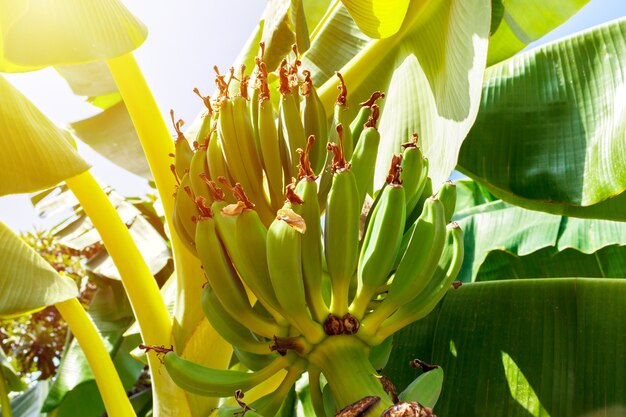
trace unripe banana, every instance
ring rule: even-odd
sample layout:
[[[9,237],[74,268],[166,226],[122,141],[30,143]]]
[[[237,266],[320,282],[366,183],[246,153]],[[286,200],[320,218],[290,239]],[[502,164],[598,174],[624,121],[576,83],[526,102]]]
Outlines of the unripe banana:
[[[191,188],[195,197],[202,196],[209,205],[212,201],[212,197],[210,191],[206,182],[204,181],[203,176],[208,175],[207,148],[208,146],[209,136],[204,143],[199,144],[191,160],[189,171],[189,179]]]
[[[173,126],[177,134],[177,138],[175,141],[175,145],[174,164],[178,178],[182,179],[185,173],[188,172],[193,155],[193,151],[191,148],[189,143],[180,129],[184,125],[184,121],[181,119],[175,122],[174,111],[170,109],[170,114]]]
[[[254,138],[254,134],[250,118],[247,95],[247,82],[243,81],[241,84],[240,94],[232,98],[233,104],[233,119],[237,136],[241,158],[243,163],[247,182],[237,179],[246,189],[251,199],[255,202],[257,210],[260,216],[265,222],[269,223],[273,217],[274,212],[270,207],[263,191],[263,171],[260,158]],[[241,76],[242,80],[247,80],[243,73],[245,67],[242,66],[242,72]]]
[[[455,209],[457,195],[456,192],[456,186],[453,181],[446,181],[440,189],[437,195],[439,200],[443,203],[445,209],[445,213],[446,223],[450,222],[453,216]]]
[[[231,178],[224,156],[222,143],[217,131],[217,123],[215,123],[211,131],[207,148],[207,154],[208,176],[202,179],[206,182],[208,179],[212,179],[217,182],[217,178],[222,177],[227,178],[230,182]],[[234,202],[234,198],[231,196],[226,196],[226,200],[230,202]],[[222,191],[229,191],[219,184],[217,186],[222,187]]]
[[[183,212],[187,209],[178,205],[176,200],[186,198],[185,191],[181,189],[179,185],[174,196],[175,201],[172,213],[172,217],[170,227],[173,225],[173,230],[170,230],[170,233],[176,233],[185,246],[192,254],[196,255],[195,240],[195,233],[192,237],[187,231],[188,227],[183,224],[183,219],[186,219],[190,217],[189,213],[182,214],[181,211]]]
[[[241,401],[241,396],[237,401],[240,406],[226,405],[222,405],[217,412],[217,417],[240,417],[244,414],[247,416],[257,417],[276,416],[285,400],[289,395],[289,393],[295,383],[306,368],[306,361],[301,359],[296,361],[287,368],[287,372],[278,387],[272,392],[248,404]]]
[[[425,201],[433,195],[432,180],[427,175],[424,186],[420,195],[412,211],[410,213],[407,209],[407,218],[406,225],[408,226],[413,225],[416,220],[422,213]],[[428,163],[428,159],[424,159],[424,163]]]
[[[353,135],[350,129],[350,121],[348,118],[347,95],[347,89],[342,75],[338,72],[335,73],[340,80],[340,84],[338,88],[340,91],[334,109],[333,120],[335,127],[342,125],[343,133],[343,150],[345,159],[349,161],[351,158],[353,153],[354,147]]]
[[[371,116],[371,112],[370,110],[377,100],[384,99],[385,93],[378,91],[374,91],[370,97],[367,101],[360,103],[360,107],[359,111],[357,115],[350,124],[350,128],[352,135],[356,142],[354,143],[355,149],[358,145],[358,141],[360,141],[361,133],[366,128],[365,124],[369,122],[368,121]]]
[[[261,60],[257,58],[257,83],[259,87],[259,97],[257,119],[259,140],[264,167],[267,179],[271,203],[273,208],[279,208],[283,201],[283,173],[278,132],[276,126],[276,119],[270,98],[270,92],[267,81],[267,71],[265,67],[265,63]]]
[[[245,283],[269,312],[278,321],[283,321],[281,308],[273,288],[267,263],[266,250],[267,230],[254,209],[248,205],[237,217],[236,224],[235,237],[238,249],[238,254],[235,258],[235,265]],[[247,199],[241,190],[240,198]]]
[[[370,314],[364,318],[359,335],[363,335],[364,341],[368,338],[373,336],[382,322],[404,304],[419,294],[428,283],[437,266],[443,250],[446,238],[445,212],[442,202],[432,196],[424,203],[424,210],[416,222],[416,225],[406,251],[399,264],[389,288],[387,295],[380,305]]]
[[[304,149],[306,145],[306,138],[304,128],[301,121],[299,110],[299,103],[297,98],[293,93],[289,81],[287,63],[285,58],[280,65],[279,70],[280,90],[281,96],[279,106],[279,124],[282,130],[282,134],[288,145],[292,171],[294,170],[298,163],[299,158],[296,149]]]
[[[271,338],[281,332],[275,322],[260,315],[253,309],[247,296],[246,291],[227,255],[217,235],[216,226],[210,210],[199,200],[199,209],[203,211],[198,220],[196,230],[196,246],[198,255],[204,267],[205,273],[212,288],[223,306],[230,315],[237,318],[242,324],[261,336]]]
[[[411,213],[419,200],[425,185],[426,178],[428,174],[428,163],[417,144],[418,138],[417,134],[413,134],[410,141],[402,145],[404,149],[403,156],[402,173],[401,178],[404,184],[407,198],[406,209],[407,213]]]
[[[447,292],[460,271],[463,261],[464,249],[462,228],[454,221],[446,226],[446,244],[436,269],[425,288],[414,298],[400,308],[382,323],[373,343],[395,333],[404,327],[424,317],[431,312]]]
[[[309,71],[305,70],[303,72],[305,79],[302,86],[302,95],[304,98],[301,113],[305,135],[308,139],[312,134],[316,139],[310,150],[308,157],[310,161],[311,168],[316,175],[322,171],[327,154],[326,147],[328,141],[327,134],[328,131],[326,113],[315,88],[312,83]]]
[[[306,229],[303,219],[287,206],[278,211],[277,216],[268,229],[267,236],[267,259],[272,285],[285,316],[306,338],[309,342],[315,344],[320,342],[325,336],[321,326],[310,318],[306,303],[306,299],[302,271],[301,235]]]
[[[302,236],[302,268],[307,302],[314,319],[320,323],[324,321],[329,314],[329,310],[323,298],[324,291],[322,282],[323,272],[323,253],[321,223],[320,219],[321,215],[317,197],[317,185],[315,181],[315,175],[308,156],[314,145],[314,137],[310,136],[307,143],[307,151],[300,150],[300,166],[299,181],[295,188],[295,192],[302,200],[302,204],[292,206],[295,212],[303,217],[307,227]]]
[[[229,343],[235,347],[248,352],[264,355],[271,354],[270,346],[269,342],[257,339],[249,329],[228,313],[219,300],[210,285],[207,284],[203,289],[201,297],[201,305],[204,313],[208,321],[215,330]]]
[[[379,143],[380,143],[380,134],[377,129],[376,125],[379,115],[379,109],[377,105],[372,105],[371,110],[371,114],[364,128],[356,145],[354,152],[350,161],[352,170],[356,179],[359,197],[359,203],[362,208],[366,195],[372,193],[374,174]]]
[[[198,213],[194,200],[195,198],[190,186],[190,181],[188,173],[185,173],[182,177],[174,198],[175,216],[174,225],[181,240],[184,240],[186,245],[194,247],[195,233],[196,226],[194,219]]]
[[[405,209],[406,205],[405,192],[400,180],[400,175],[402,155],[393,155],[389,173],[386,181],[387,185],[381,193],[381,197],[374,208],[364,236],[357,269],[358,285],[356,296],[350,308],[350,312],[359,319],[363,317],[369,302],[376,293],[377,289],[387,281],[395,260],[402,239],[406,214]]]
[[[256,153],[250,126],[246,99],[240,95],[230,99],[227,92],[229,83],[224,83],[222,79],[217,85],[221,85],[219,114],[218,119],[218,131],[221,138],[224,154],[229,171],[233,178],[248,190],[255,190],[255,194],[250,195],[258,206],[259,214],[265,223],[271,221],[272,216],[262,191],[262,177],[259,162],[255,163]],[[234,72],[231,68],[231,79]],[[217,75],[219,81],[221,76]]]
[[[329,142],[328,149],[334,153],[332,169],[334,173],[326,207],[324,237],[326,262],[332,285],[331,313],[341,317],[348,312],[350,283],[356,270],[358,255],[359,229],[361,207],[359,205],[357,183],[343,152],[343,144],[342,125],[337,125],[340,142],[340,146]]]
[[[238,200],[237,204],[229,205],[224,201],[223,192],[217,187],[213,181],[208,181],[214,195],[214,201],[211,207],[216,225],[218,235],[227,252],[231,262],[242,279],[270,314],[282,325],[284,324],[281,314],[277,312],[279,306],[267,275],[263,275],[264,269],[256,266],[253,261],[258,259],[265,254],[264,246],[265,242],[259,242],[264,236],[265,229],[256,213],[250,213],[243,217],[250,221],[242,227],[242,232],[238,234],[237,224],[247,205],[251,208],[255,206],[246,197],[241,185],[231,186],[225,178],[219,177],[224,186],[231,190]],[[246,235],[246,227],[250,227],[250,235]],[[252,240],[248,242],[243,240],[248,238]],[[255,251],[263,251],[256,254]]]
[[[236,390],[247,390],[261,383],[290,364],[294,359],[291,355],[276,357],[267,367],[255,372],[248,372],[210,368],[185,359],[171,350],[163,357],[163,362],[168,373],[172,379],[178,386],[191,393],[213,397],[231,397]]]

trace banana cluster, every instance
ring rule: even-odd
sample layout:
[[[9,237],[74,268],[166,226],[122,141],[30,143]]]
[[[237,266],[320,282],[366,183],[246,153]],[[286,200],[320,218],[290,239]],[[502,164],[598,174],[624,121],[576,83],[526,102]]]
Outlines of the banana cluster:
[[[172,170],[179,180],[172,224],[185,245],[200,259],[208,282],[202,291],[202,306],[209,322],[233,347],[240,363],[250,371],[209,369],[190,362],[169,351],[164,356],[165,367],[175,382],[190,392],[209,396],[232,397],[236,390],[245,392],[281,371],[285,374],[277,390],[250,405],[261,415],[273,416],[289,389],[305,370],[324,373],[339,408],[355,400],[341,388],[329,365],[340,351],[349,352],[352,343],[366,353],[398,330],[429,313],[448,290],[460,268],[463,254],[462,233],[457,224],[450,222],[456,199],[454,184],[446,182],[433,197],[426,159],[422,156],[415,134],[392,159],[385,185],[377,191],[373,186],[374,170],[380,137],[376,125],[381,111],[376,102],[385,96],[375,91],[352,120],[348,119],[347,89],[340,74],[340,91],[332,117],[328,118],[307,71],[301,69],[295,48],[293,61],[283,60],[278,69],[278,96],[272,101],[267,69],[261,52],[252,77],[232,69],[228,77],[216,71],[217,98],[205,97],[195,90],[205,103],[208,112],[192,149],[181,130],[182,122],[171,119],[178,134]],[[370,363],[359,365],[375,373]]]

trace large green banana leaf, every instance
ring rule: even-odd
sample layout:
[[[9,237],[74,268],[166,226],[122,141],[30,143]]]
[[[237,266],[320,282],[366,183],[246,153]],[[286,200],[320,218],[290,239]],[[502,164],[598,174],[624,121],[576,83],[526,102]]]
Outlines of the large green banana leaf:
[[[398,333],[394,340],[395,350],[384,373],[392,379],[400,391],[417,376],[416,371],[408,366],[409,360],[416,358],[442,366],[446,375],[442,395],[434,410],[437,415],[453,417],[605,416],[618,417],[626,414],[626,322],[623,318],[626,280],[575,279],[505,281],[465,284],[457,290],[451,290],[437,309],[426,318]]]
[[[76,284],[70,278],[61,276],[41,257],[6,226],[0,222],[0,281],[0,317],[8,317],[28,313],[56,303],[70,299],[78,295]]]
[[[484,281],[521,278],[539,278],[570,277],[575,275],[579,277],[602,278],[626,278],[626,246],[623,244],[606,246],[592,253],[584,253],[575,249],[558,250],[553,247],[547,247],[531,254],[524,256],[518,256],[505,250],[495,250],[490,252],[480,266],[475,277],[475,281]]]
[[[0,195],[29,192],[53,186],[65,179],[79,174],[89,168],[88,164],[79,156],[74,147],[73,140],[69,133],[57,127],[49,120],[27,99],[1,76],[0,79],[0,142],[2,149],[0,156],[0,164],[2,168],[2,175],[0,179]]]
[[[590,1],[588,0],[492,0],[492,18],[490,43],[486,65],[490,66],[512,56],[531,43],[566,21]]]
[[[619,19],[574,36],[527,52],[491,67],[486,71],[480,113],[460,152],[458,169],[481,183],[495,195],[514,204],[532,209],[573,216],[626,220],[626,212],[623,208],[626,200],[626,120],[623,102],[626,76],[626,19]]]
[[[503,251],[515,257],[524,257],[544,249],[541,256],[528,259],[528,266],[533,272],[525,276],[520,265],[507,271],[513,275],[501,275],[503,279],[548,276],[571,276],[576,273],[575,264],[567,263],[560,265],[555,256],[568,249],[573,249],[558,259],[564,262],[590,262],[589,266],[581,270],[582,276],[624,276],[620,271],[619,265],[626,261],[626,223],[603,220],[571,218],[523,209],[498,200],[463,210],[455,215],[455,219],[461,226],[464,232],[465,258],[459,277],[464,282],[476,281],[480,270],[496,268],[504,274],[507,273],[502,257],[491,258],[489,262],[495,262],[497,267],[485,263],[491,251]],[[608,247],[615,247],[608,252],[619,257],[611,259],[604,256],[599,259],[597,252]],[[536,262],[551,257],[550,265]],[[599,275],[590,275],[593,271],[598,271]],[[606,259],[610,264],[603,263],[601,259]],[[612,271],[609,275],[606,270]]]
[[[411,2],[402,26],[397,34],[386,39],[370,40],[361,33],[343,7],[338,7],[317,33],[302,61],[302,66],[312,71],[314,84],[318,86],[324,83],[320,90],[320,97],[329,111],[336,96],[334,71],[342,72],[349,90],[348,97],[352,113],[358,110],[356,103],[365,100],[373,90],[382,90],[386,92],[379,128],[382,137],[376,171],[376,183],[382,185],[392,154],[400,152],[400,144],[406,142],[415,131],[420,134],[420,145],[430,161],[430,172],[435,189],[448,178],[456,162],[459,148],[474,121],[478,108],[480,91],[486,59],[490,14],[489,2],[483,1],[434,0],[426,2]]]

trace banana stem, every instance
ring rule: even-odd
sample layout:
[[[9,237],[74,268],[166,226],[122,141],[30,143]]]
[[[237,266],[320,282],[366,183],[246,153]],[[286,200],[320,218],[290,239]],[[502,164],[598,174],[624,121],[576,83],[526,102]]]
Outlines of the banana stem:
[[[120,273],[125,290],[128,296],[136,318],[139,323],[141,335],[145,344],[154,345],[169,345],[171,330],[170,317],[153,276],[133,240],[126,226],[120,218],[107,196],[90,173],[86,172],[65,181],[68,185],[100,234],[106,248],[113,260]],[[160,363],[154,353],[149,353],[148,358],[152,374],[153,392],[157,392],[167,385],[165,373],[159,371]]]
[[[91,367],[108,415],[117,417],[132,416],[136,415],[123,387],[112,361],[94,325],[76,298],[72,298],[55,305],[77,339]],[[5,408],[3,403],[3,414]]]
[[[376,372],[369,361],[369,347],[354,336],[339,335],[326,338],[308,357],[311,364],[321,369],[329,384],[336,401],[337,407],[339,409],[358,401],[367,396],[379,396],[380,400],[369,409],[367,415],[372,416],[380,415],[385,409],[393,405],[387,394],[384,390]]]
[[[171,172],[169,167],[172,162],[170,155],[175,153],[174,142],[149,88],[133,55],[131,53],[106,61],[121,94],[139,137],[157,187],[159,194],[162,198],[162,202],[166,219],[171,219],[173,208],[173,199],[165,197],[171,195],[175,188],[175,179]]]
[[[3,417],[12,417],[12,413],[10,401],[8,394],[9,394],[8,386],[4,377],[2,370],[0,368],[0,408]]]

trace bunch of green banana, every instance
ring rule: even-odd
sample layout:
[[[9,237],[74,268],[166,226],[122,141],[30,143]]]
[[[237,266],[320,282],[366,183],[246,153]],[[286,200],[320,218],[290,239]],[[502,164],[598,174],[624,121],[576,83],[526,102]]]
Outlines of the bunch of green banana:
[[[235,397],[239,405],[222,406],[218,414],[229,415],[247,410],[270,417],[276,413],[285,394],[304,371],[309,372],[315,411],[322,417],[324,397],[320,383],[326,380],[336,408],[341,409],[366,397],[380,399],[368,402],[368,413],[379,414],[392,405],[369,358],[379,357],[380,345],[401,328],[426,315],[445,294],[459,271],[463,256],[462,231],[451,220],[455,202],[454,184],[446,183],[434,197],[428,173],[428,163],[418,147],[416,134],[393,156],[385,184],[379,189],[374,189],[374,168],[380,137],[376,126],[382,109],[375,103],[385,95],[375,91],[352,120],[349,116],[348,91],[341,74],[338,101],[331,113],[324,110],[308,70],[302,70],[296,50],[277,67],[276,87],[271,86],[262,48],[251,80],[242,67],[237,77],[233,68],[227,77],[217,71],[215,99],[199,95],[208,111],[191,147],[180,129],[183,121],[172,121],[178,136],[172,170],[180,182],[175,194],[174,229],[186,246],[200,259],[208,282],[202,290],[202,307],[210,323],[234,348],[236,366],[227,370],[208,369],[188,361],[167,349],[163,349],[165,368],[175,382],[189,392],[208,396]],[[250,400],[250,405],[242,405],[241,392],[247,393],[273,375],[281,380],[276,394]]]

